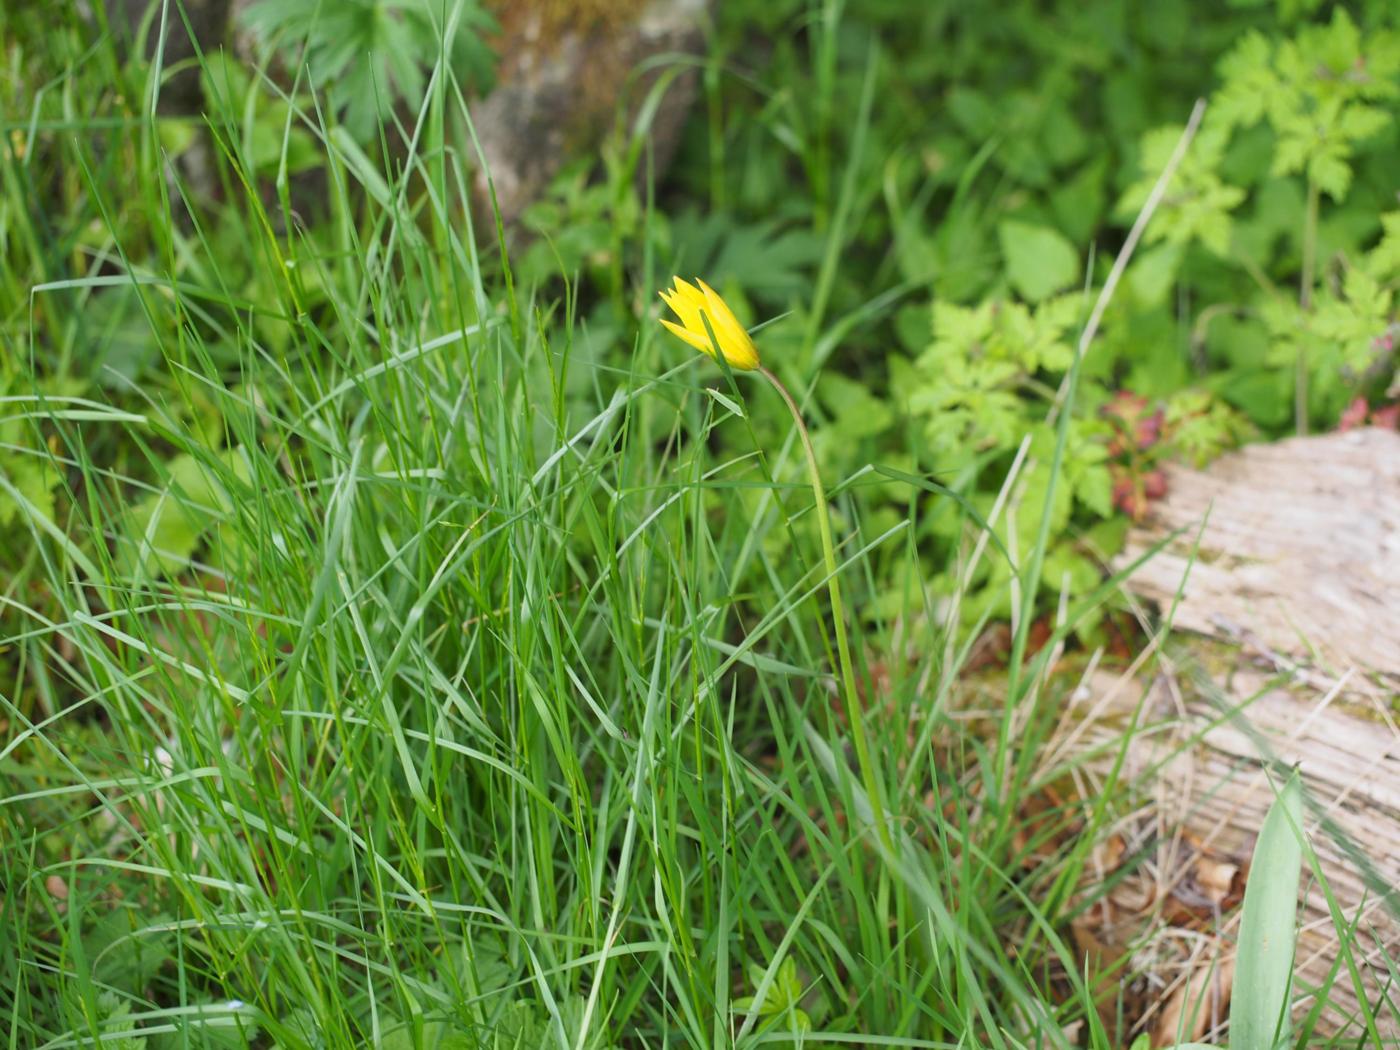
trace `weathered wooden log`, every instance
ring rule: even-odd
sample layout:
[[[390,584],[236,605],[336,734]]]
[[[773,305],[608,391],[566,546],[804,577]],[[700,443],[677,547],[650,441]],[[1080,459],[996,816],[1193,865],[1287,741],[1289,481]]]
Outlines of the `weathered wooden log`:
[[[1170,606],[1184,577],[1186,581],[1174,618],[1175,627],[1216,636],[1249,637],[1269,648],[1339,672],[1352,667],[1400,675],[1400,432],[1367,428],[1315,438],[1296,438],[1269,445],[1253,445],[1222,458],[1204,472],[1168,467],[1168,497],[1157,504],[1145,527],[1134,531],[1121,562],[1125,564],[1166,535],[1182,530],[1169,546],[1133,576],[1132,591],[1161,605]]]
[[[1257,831],[1283,777],[1293,765],[1302,773],[1309,800],[1305,830],[1326,885],[1304,872],[1293,1013],[1300,1021],[1315,1006],[1318,990],[1331,983],[1321,1007],[1319,1030],[1359,1032],[1359,990],[1376,1009],[1381,1032],[1400,1039],[1400,1008],[1386,1005],[1383,994],[1392,978],[1384,957],[1400,958],[1400,903],[1393,888],[1400,884],[1400,731],[1384,697],[1369,689],[1353,692],[1344,681],[1327,690],[1298,682],[1248,650],[1209,650],[1213,674],[1197,661],[1204,647],[1190,643],[1144,693],[1141,683],[1100,674],[1078,696],[1091,725],[1078,736],[1076,748],[1113,755],[1132,721],[1136,723],[1120,774],[1144,804],[1116,828],[1099,878],[1122,878],[1104,902],[1084,914],[1076,925],[1076,937],[1101,968],[1118,965],[1138,982],[1139,1020],[1160,1047],[1182,1039],[1206,1037],[1226,1017],[1239,905]],[[1334,974],[1340,943],[1329,892],[1345,925],[1361,986],[1355,987],[1346,968]],[[1086,796],[1099,789],[1111,760],[1102,756],[1081,769]]]
[[[1082,915],[1074,930],[1080,949],[1136,1001],[1138,1028],[1152,1033],[1154,1046],[1218,1036],[1228,1012],[1238,911],[1255,837],[1282,777],[1297,766],[1308,793],[1306,828],[1316,867],[1304,865],[1293,1008],[1299,1023],[1315,1011],[1316,1031],[1363,1037],[1369,1009],[1378,1035],[1389,1044],[1400,1039],[1400,993],[1389,961],[1400,956],[1400,720],[1391,710],[1400,678],[1400,434],[1369,430],[1246,448],[1201,471],[1172,468],[1168,495],[1130,539],[1122,565],[1166,538],[1168,546],[1129,579],[1129,592],[1173,613],[1177,634],[1165,645],[1153,680],[1099,674],[1077,692],[1057,762],[1074,753],[1093,757],[1076,768],[1082,794],[1095,794],[1130,728],[1122,772],[1144,803],[1099,850],[1097,879],[1116,883],[1109,894]]]

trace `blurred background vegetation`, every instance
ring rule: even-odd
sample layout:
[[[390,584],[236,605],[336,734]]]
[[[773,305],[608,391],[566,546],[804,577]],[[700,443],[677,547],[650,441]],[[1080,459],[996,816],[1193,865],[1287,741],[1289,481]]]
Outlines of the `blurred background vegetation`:
[[[1163,492],[1162,460],[1202,463],[1239,441],[1371,421],[1394,426],[1392,287],[1400,237],[1395,118],[1400,59],[1391,4],[1306,3],[998,4],[994,10],[939,3],[734,0],[719,6],[705,40],[699,97],[665,177],[647,182],[646,119],[623,110],[602,148],[571,157],[513,231],[515,282],[544,299],[570,294],[567,324],[579,321],[575,361],[624,367],[635,327],[656,309],[640,267],[704,274],[755,323],[782,315],[765,333],[766,354],[792,377],[826,370],[813,407],[826,418],[819,437],[832,469],[842,475],[872,461],[939,477],[987,508],[1024,439],[1039,467],[1029,482],[1044,490],[1051,430],[1046,424],[1086,310],[1084,288],[1099,284],[1198,98],[1210,99],[1204,122],[1085,363],[1067,480],[1054,505],[1047,592],[1088,593],[1129,522]],[[20,7],[8,19],[7,283],[3,325],[13,348],[46,331],[45,377],[68,392],[148,378],[159,356],[129,287],[92,289],[70,317],[29,296],[31,284],[91,274],[90,249],[111,254],[114,224],[126,262],[145,263],[171,251],[145,202],[170,195],[131,155],[139,137],[114,126],[139,115],[149,94],[140,64],[121,66],[90,25]],[[315,114],[367,164],[394,165],[439,53],[443,19],[427,0],[362,0],[324,10],[316,0],[245,5],[236,20],[267,73],[211,52],[201,73],[205,96],[228,107],[212,137],[241,139],[259,193],[288,195],[288,183],[326,184],[325,156],[301,118]],[[452,7],[443,54],[464,90],[490,91],[499,57],[490,50],[498,13],[472,2]],[[216,208],[204,233],[234,292],[257,302],[267,277],[247,254],[241,215]],[[927,580],[947,594],[954,583],[943,571],[958,527],[946,514],[923,517]],[[162,155],[177,162],[207,132],[198,118],[158,122]],[[973,607],[1006,617],[1006,577],[988,565]],[[61,132],[106,123],[86,173]],[[22,457],[16,482],[46,502],[56,478]],[[314,191],[300,194],[293,220],[310,239],[324,236]],[[91,185],[117,174],[147,180],[140,193],[99,200]],[[544,33],[601,16],[580,8],[565,20],[543,4]],[[100,87],[79,86],[64,62],[106,73]],[[42,225],[58,213],[80,217],[52,238]],[[906,493],[888,500],[888,519],[905,514]],[[1028,515],[1020,523],[1025,550],[1039,524]],[[761,436],[783,424],[777,415],[755,420]],[[586,371],[574,369],[572,385],[592,395]],[[269,321],[262,334],[275,345],[288,337]],[[469,155],[470,143],[457,125],[452,148]],[[240,188],[206,183],[217,199]]]
[[[725,0],[700,16],[700,51],[663,51],[624,84],[587,149],[565,142],[546,188],[502,228],[474,184],[473,107],[516,75],[501,42],[520,10],[469,0],[268,0],[238,7],[227,41],[166,64],[161,38],[189,37],[179,5],[155,5],[133,24],[90,4],[6,4],[0,11],[0,640],[5,782],[30,801],[0,807],[7,886],[0,1014],[13,1046],[64,1046],[147,1009],[187,1043],[339,1047],[390,1029],[403,1046],[450,1045],[412,1012],[443,947],[427,938],[384,979],[298,974],[289,876],[323,880],[326,914],[363,932],[374,925],[339,910],[373,882],[384,908],[405,886],[352,867],[312,878],[295,854],[201,875],[164,920],[204,931],[147,959],[120,908],[83,926],[55,866],[121,835],[146,843],[163,820],[175,828],[160,865],[275,823],[205,792],[208,768],[234,782],[235,748],[325,748],[269,709],[244,715],[221,681],[317,710],[352,677],[387,681],[411,665],[425,696],[445,687],[431,668],[469,665],[494,684],[552,650],[599,661],[591,689],[552,666],[549,691],[481,715],[504,741],[491,760],[521,767],[538,796],[522,802],[507,771],[461,794],[472,830],[455,844],[409,762],[435,723],[367,708],[348,754],[383,777],[368,825],[423,869],[463,864],[511,900],[542,894],[555,851],[595,891],[613,862],[653,665],[681,642],[641,638],[678,602],[728,651],[771,612],[793,635],[759,670],[819,665],[826,629],[797,596],[810,587],[816,527],[792,500],[801,480],[783,407],[759,396],[738,404],[718,373],[673,380],[686,352],[655,339],[656,291],[674,273],[705,276],[755,326],[764,360],[802,395],[854,559],[870,681],[891,674],[890,780],[914,783],[898,712],[920,682],[953,680],[964,647],[1006,623],[1095,647],[1133,628],[1102,586],[1127,529],[1165,492],[1164,461],[1203,464],[1239,442],[1397,420],[1395,285],[1400,278],[1400,14],[1390,0],[1337,4],[1305,0],[954,3],[941,0]],[[658,918],[645,936],[681,944],[698,962],[658,965],[590,1005],[587,982],[610,919],[598,893],[501,908],[541,929],[551,907],[573,937],[546,966],[508,946],[467,980],[473,1011],[503,987],[528,990],[488,1016],[508,1047],[611,1030],[644,1033],[629,1045],[705,1045],[730,992],[771,1019],[851,1033],[897,1025],[895,1045],[1013,1045],[1082,1020],[1086,1045],[1120,1045],[1082,995],[1054,997],[1074,965],[1047,975],[1016,954],[944,958],[961,983],[949,1016],[898,1002],[929,999],[890,901],[832,904],[827,937],[813,935],[803,973],[843,972],[813,1000],[773,951],[784,930],[756,919],[752,982],[727,942],[734,887],[686,886],[703,861],[672,833],[617,895],[640,911],[669,895],[683,921],[721,930],[701,948]],[[1201,98],[1206,111],[1066,396],[1088,307]],[[374,622],[322,624],[322,609],[383,586],[384,622],[458,626],[505,612],[520,620],[488,654],[450,630],[403,649]],[[261,881],[288,924],[276,965],[214,922],[198,895]],[[706,847],[725,837],[702,814],[741,805],[738,773],[712,756],[670,783]],[[689,537],[654,564],[716,578],[661,602],[647,568],[618,556],[655,520]],[[262,1003],[262,1038],[236,1024],[190,1032],[173,1004],[226,998],[230,972]],[[729,727],[739,753],[803,751],[764,717],[813,703],[784,686]],[[961,904],[981,943],[1030,926],[1021,885]],[[800,838],[830,831],[806,774],[791,772],[790,796],[763,811]],[[425,542],[440,521],[505,529],[466,585],[451,542]],[[397,481],[391,509],[341,521],[347,464]],[[991,822],[978,865],[1013,872],[1012,804],[984,812],[965,797],[953,808]],[[186,728],[141,682],[174,669],[212,698]],[[147,795],[135,820],[110,796],[124,753],[187,803]],[[320,850],[341,816],[294,805],[282,840]],[[546,641],[532,635],[521,594],[560,600],[579,620]],[[621,9],[540,3],[542,33],[622,18]],[[538,830],[569,807],[601,840],[587,857]],[[663,98],[688,89],[694,99],[671,150],[652,148]],[[471,823],[509,796],[510,854],[473,867],[495,832]],[[512,734],[543,694],[574,713],[522,744]],[[578,465],[594,496],[549,490],[563,449],[590,449]],[[245,774],[277,813],[298,759]],[[911,621],[934,625],[919,669],[890,670]],[[787,869],[772,911],[794,915],[815,876]],[[162,84],[198,80],[197,108],[171,113]],[[854,893],[863,877],[834,840],[832,883]],[[123,874],[119,860],[92,899],[137,898]],[[450,366],[428,352],[456,331],[470,354]],[[1053,929],[1073,879],[1058,873],[1044,919]],[[361,987],[344,1020],[329,1021],[341,981]],[[732,662],[697,673],[733,700]],[[406,552],[424,538],[402,580],[373,561]],[[640,493],[651,501],[613,522],[606,506]],[[591,760],[609,770],[601,802],[581,769]],[[1044,560],[1027,596],[1018,566],[1031,551]],[[709,696],[707,731],[726,738],[724,706]],[[1020,513],[993,512],[1013,471]],[[997,557],[966,557],[986,521]],[[82,992],[60,994],[49,974],[73,970]],[[170,742],[186,731],[206,741],[202,759]],[[347,571],[324,553],[363,542]],[[382,994],[402,1028],[370,1020]],[[75,801],[55,784],[108,785]],[[774,999],[752,1001],[770,963]],[[395,955],[382,926],[366,951]],[[636,392],[660,375],[658,408]],[[858,928],[864,962],[840,944]],[[971,767],[979,744],[948,745]],[[121,978],[93,969],[120,956]]]

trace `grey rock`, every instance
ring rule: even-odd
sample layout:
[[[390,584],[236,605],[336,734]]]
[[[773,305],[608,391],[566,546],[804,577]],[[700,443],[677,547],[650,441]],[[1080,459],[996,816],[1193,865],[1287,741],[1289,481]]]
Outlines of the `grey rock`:
[[[504,33],[496,48],[503,57],[498,88],[473,108],[472,115],[504,222],[512,223],[570,158],[597,150],[617,118],[619,104],[625,102],[629,123],[666,70],[661,65],[634,76],[640,64],[667,53],[699,55],[704,45],[703,23],[711,0],[651,0],[629,17],[593,21],[590,25],[551,24],[538,4],[513,2],[512,14],[502,18]],[[681,72],[668,86],[648,129],[655,171],[663,170],[673,156],[699,81],[692,67]],[[476,189],[486,199],[486,172],[480,172]]]

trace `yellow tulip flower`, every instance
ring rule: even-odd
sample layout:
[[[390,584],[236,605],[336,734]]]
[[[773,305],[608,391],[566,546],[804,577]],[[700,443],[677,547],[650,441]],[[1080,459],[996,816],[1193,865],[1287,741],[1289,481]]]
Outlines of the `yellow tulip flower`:
[[[664,319],[660,322],[670,331],[697,350],[716,358],[716,350],[705,322],[707,318],[719,352],[733,369],[749,371],[760,368],[760,360],[753,340],[718,293],[702,280],[697,279],[698,288],[678,276],[673,278],[674,288],[659,292],[662,298],[680,320],[680,324]]]
[[[722,298],[703,280],[696,279],[697,287],[676,276],[672,288],[658,293],[681,323],[661,319],[662,324],[685,343],[717,359],[721,356],[733,369],[759,372],[777,391],[791,413],[806,456],[817,512],[816,518],[825,563],[845,707],[858,762],[876,828],[886,850],[894,851],[895,842],[886,823],[884,798],[872,759],[845,626],[845,615],[830,523],[830,512],[813,445],[798,404],[775,374],[762,367],[754,342]]]

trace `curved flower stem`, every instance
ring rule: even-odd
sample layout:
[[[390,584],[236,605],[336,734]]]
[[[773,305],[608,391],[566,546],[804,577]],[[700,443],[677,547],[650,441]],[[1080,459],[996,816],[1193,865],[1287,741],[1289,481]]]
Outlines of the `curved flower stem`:
[[[843,691],[843,701],[853,740],[862,779],[882,846],[893,852],[893,844],[886,818],[882,792],[872,764],[845,626],[844,612],[830,523],[830,513],[810,435],[797,404],[783,384],[771,371],[760,365],[757,369],[782,397],[793,416],[805,453],[817,511],[816,516],[825,564]]]

